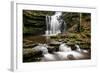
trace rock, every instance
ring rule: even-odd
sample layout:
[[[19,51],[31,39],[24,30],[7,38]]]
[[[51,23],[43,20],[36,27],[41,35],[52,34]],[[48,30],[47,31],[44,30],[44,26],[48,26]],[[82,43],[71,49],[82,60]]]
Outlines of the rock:
[[[51,41],[49,45],[52,46],[59,46],[62,42],[55,41]]]
[[[33,51],[33,49],[24,49],[23,52],[23,62],[29,62],[40,61],[41,60],[41,56],[42,58],[43,56],[41,51],[35,52],[37,51]]]
[[[57,46],[58,47],[52,46],[48,46],[48,52],[51,53],[58,51],[59,51],[59,47]]]
[[[24,43],[23,48],[31,48],[37,46],[37,44],[27,44],[25,45]]]

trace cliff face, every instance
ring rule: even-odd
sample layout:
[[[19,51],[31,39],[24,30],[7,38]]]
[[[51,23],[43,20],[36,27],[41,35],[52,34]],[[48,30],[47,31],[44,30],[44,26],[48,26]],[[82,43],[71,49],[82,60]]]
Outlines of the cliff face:
[[[45,11],[39,11],[27,10],[23,10],[23,27],[24,25],[23,29],[23,33],[26,34],[36,34],[40,32],[42,35],[46,29],[46,23],[45,19],[46,21],[46,16],[50,16],[54,15],[55,12]],[[68,30],[70,32],[77,32],[90,31],[90,27],[91,29],[90,24],[91,18],[91,14],[87,13],[81,13],[81,24],[80,21],[80,13],[70,12],[63,12],[62,15],[63,20],[66,22],[66,27],[67,25],[66,30]]]
[[[45,34],[46,26],[46,21],[45,20],[47,15],[53,15],[54,12],[44,11],[37,11],[27,10],[23,10],[23,34],[25,35],[29,34],[27,35],[38,35]]]

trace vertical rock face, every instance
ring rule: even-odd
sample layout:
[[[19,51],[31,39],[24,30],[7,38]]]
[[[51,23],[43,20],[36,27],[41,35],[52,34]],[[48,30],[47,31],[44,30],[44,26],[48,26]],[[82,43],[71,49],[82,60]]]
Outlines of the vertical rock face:
[[[24,16],[24,21],[23,19],[24,24],[24,28],[23,31],[24,29],[24,34],[28,34],[29,32],[29,34],[38,35],[45,34],[46,27],[45,20],[45,16],[33,16],[32,18],[28,18]]]
[[[46,20],[45,20],[47,15],[49,15],[49,16],[53,15],[54,12],[46,11],[41,11],[27,10],[23,10],[23,34],[28,35],[26,34],[31,35],[41,35],[45,34],[46,28]]]

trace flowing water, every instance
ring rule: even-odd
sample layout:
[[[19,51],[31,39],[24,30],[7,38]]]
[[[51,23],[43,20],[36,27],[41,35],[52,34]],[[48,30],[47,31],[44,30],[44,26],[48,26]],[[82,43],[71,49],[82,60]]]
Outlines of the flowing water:
[[[90,53],[86,50],[88,52],[84,52],[82,51],[84,50],[80,49],[79,45],[76,46],[76,49],[76,50],[74,50],[72,50],[70,46],[69,46],[64,43],[62,43],[61,45],[60,43],[59,50],[60,51],[55,51],[52,53],[46,52],[48,53],[43,54],[43,57],[40,59],[43,61],[54,61],[67,60],[74,60],[85,59],[89,59],[88,53]],[[46,47],[44,48],[47,50],[48,50]],[[78,49],[79,49],[81,50],[77,50]],[[44,51],[45,51],[45,50],[44,49]]]
[[[56,35],[62,32],[62,25],[65,25],[65,23],[63,19],[61,18],[62,14],[62,12],[55,12],[55,14],[51,16],[46,16],[46,24],[47,26],[46,35]],[[64,27],[65,29],[65,26]]]

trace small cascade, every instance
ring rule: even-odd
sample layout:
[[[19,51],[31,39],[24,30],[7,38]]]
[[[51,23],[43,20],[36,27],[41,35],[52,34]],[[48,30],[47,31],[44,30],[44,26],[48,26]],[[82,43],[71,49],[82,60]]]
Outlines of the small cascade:
[[[60,33],[64,32],[66,27],[65,28],[66,24],[62,18],[61,19],[62,13],[63,12],[55,12],[55,14],[51,16],[46,16],[46,24],[47,26],[46,35],[50,36],[48,35],[56,35]]]

